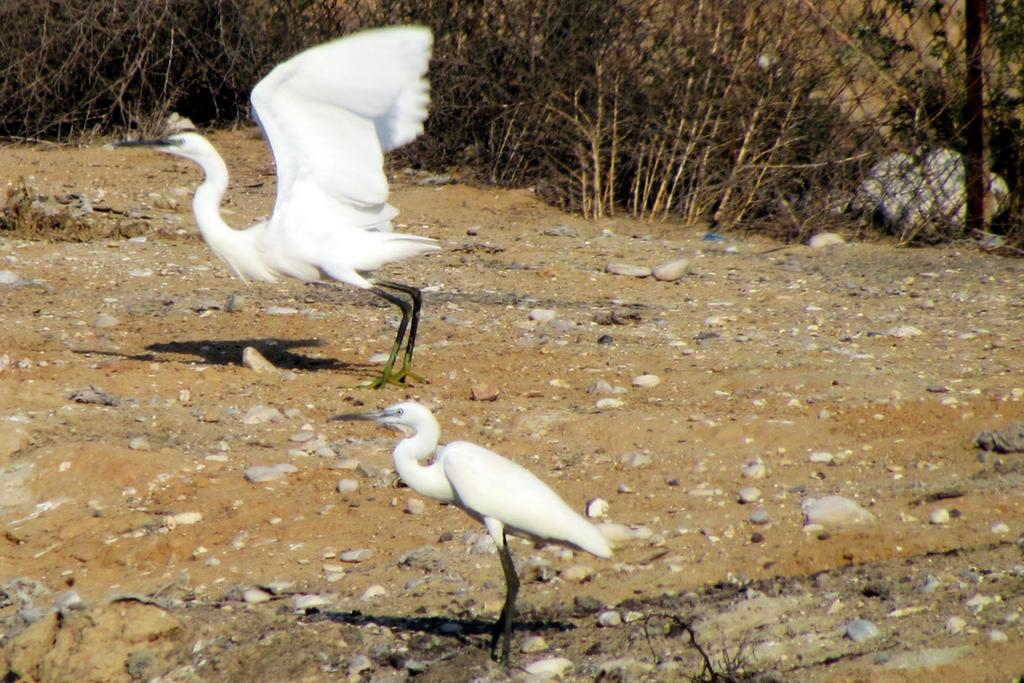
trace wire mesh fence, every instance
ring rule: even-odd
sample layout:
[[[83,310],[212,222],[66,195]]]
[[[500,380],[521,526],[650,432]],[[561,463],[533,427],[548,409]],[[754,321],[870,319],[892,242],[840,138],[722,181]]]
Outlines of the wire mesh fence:
[[[307,45],[368,26],[414,21],[432,26],[437,40],[431,70],[433,101],[427,135],[403,154],[429,167],[459,167],[482,182],[534,186],[543,199],[594,218],[620,214],[767,231],[785,239],[801,239],[821,229],[883,230],[906,242],[949,240],[972,234],[966,215],[971,168],[983,183],[986,216],[1002,243],[1019,244],[1022,238],[1020,95],[1024,57],[1024,1],[993,0],[986,16],[984,0],[447,0],[280,1],[114,0],[110,2],[13,0],[0,6],[0,134],[57,137],[128,127],[152,127],[173,109],[206,124],[247,117],[247,91],[273,64]],[[969,100],[968,19],[985,20],[976,40],[983,109]],[[987,135],[978,139],[979,112],[985,115]]]

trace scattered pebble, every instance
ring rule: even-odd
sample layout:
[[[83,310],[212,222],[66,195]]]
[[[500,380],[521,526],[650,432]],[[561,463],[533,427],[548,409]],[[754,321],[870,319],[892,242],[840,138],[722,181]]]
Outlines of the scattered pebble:
[[[150,450],[150,445],[146,437],[142,436],[132,438],[129,442],[128,447],[132,450]]]
[[[246,469],[245,474],[245,478],[251,482],[255,483],[259,483],[278,480],[285,478],[287,474],[296,472],[297,468],[289,463],[282,463],[272,466],[253,466]]]
[[[280,315],[285,316],[298,314],[299,310],[293,307],[283,306],[268,306],[265,311],[267,315]]]
[[[373,554],[372,550],[368,549],[352,549],[341,553],[338,555],[338,559],[344,562],[358,563],[369,559]]]
[[[660,264],[651,270],[654,278],[660,281],[675,281],[680,279],[689,271],[690,265],[689,259],[683,258]]]
[[[601,498],[594,498],[586,503],[585,510],[587,517],[594,518],[604,517],[608,513],[610,506],[608,502]]]
[[[524,639],[520,647],[520,652],[527,654],[537,653],[546,650],[549,646],[547,642],[542,636],[536,635],[531,635]]]
[[[992,597],[979,594],[975,594],[964,603],[973,613],[978,614],[986,607],[991,604],[994,600]]]
[[[284,420],[284,416],[277,408],[260,405],[256,405],[247,411],[240,421],[244,424],[249,425],[263,424],[270,422],[279,422]]]
[[[372,669],[374,665],[373,662],[367,655],[360,653],[352,657],[347,668],[347,672],[350,680],[361,680],[360,674],[365,671]]]
[[[172,530],[178,526],[194,525],[202,521],[203,515],[199,512],[184,512],[166,515],[164,518],[164,526]]]
[[[652,374],[644,374],[638,376],[633,379],[633,385],[639,388],[653,388],[661,383],[661,379],[658,375]]]
[[[293,597],[293,602],[294,608],[298,611],[302,611],[319,608],[329,604],[327,599],[322,596],[314,594],[298,594]]]
[[[766,466],[760,458],[756,458],[743,467],[742,471],[742,475],[744,478],[755,479],[760,479],[765,477],[766,473]]]
[[[354,479],[340,479],[336,488],[339,493],[344,494],[353,493],[359,489],[359,482]]]
[[[375,584],[368,587],[361,596],[360,601],[368,601],[387,594],[386,589],[381,585]]]
[[[824,232],[813,235],[808,241],[808,246],[812,248],[821,248],[836,245],[846,244],[845,239],[839,234],[831,232]]]
[[[761,499],[762,495],[760,490],[755,487],[746,487],[739,490],[738,495],[739,501],[743,504],[747,504],[755,502]]]
[[[906,338],[923,335],[923,333],[920,329],[911,325],[900,325],[887,329],[886,335],[898,338]]]
[[[597,617],[597,624],[601,627],[612,627],[622,625],[622,618],[618,611],[614,610],[606,610],[599,613]]]
[[[1001,630],[996,629],[992,629],[988,632],[989,640],[994,643],[1004,643],[1009,641],[1008,637],[1006,633]]]
[[[947,632],[954,635],[958,635],[962,633],[966,627],[966,620],[958,616],[952,616],[947,619],[945,623],[945,628]]]
[[[1009,533],[1010,529],[1007,523],[999,522],[992,525],[991,529],[991,533],[1000,535]]]
[[[807,524],[831,525],[856,524],[874,521],[874,515],[851,499],[841,496],[832,495],[806,501],[803,506],[806,516]]]
[[[606,272],[617,275],[641,278],[647,277],[652,275],[652,270],[650,267],[637,265],[621,262],[609,262],[605,267]]]
[[[104,313],[99,313],[94,320],[93,326],[100,329],[112,328],[120,324],[120,320],[111,315]]]
[[[585,581],[593,577],[595,573],[594,569],[586,565],[578,564],[567,568],[559,574],[565,581],[581,582]]]
[[[0,270],[0,285],[11,285],[17,283],[20,279],[18,275],[14,272],[9,270]]]
[[[539,308],[533,309],[529,312],[529,319],[540,323],[553,321],[557,316],[556,312],[551,309],[544,309]]]
[[[271,600],[273,596],[268,592],[258,588],[250,588],[243,592],[243,601],[249,604],[258,604],[267,602]]]
[[[77,610],[84,609],[86,606],[77,590],[72,589],[61,592],[57,597],[54,604],[56,608],[62,615],[71,610]]]
[[[766,510],[761,509],[755,511],[751,514],[749,519],[751,523],[761,525],[768,524],[770,521],[770,517]]]
[[[857,643],[861,643],[879,636],[879,630],[875,624],[870,621],[862,619],[856,619],[847,623],[845,632],[847,637],[851,640]]]
[[[572,661],[564,657],[551,657],[533,662],[524,667],[524,671],[529,675],[542,680],[557,678],[562,676],[573,667]]]
[[[825,464],[832,463],[834,459],[833,454],[829,452],[817,451],[809,454],[808,461],[812,463]]]
[[[475,401],[493,401],[497,400],[500,394],[500,389],[495,385],[489,383],[484,382],[475,384],[471,388],[471,398]]]
[[[248,302],[244,296],[237,294],[232,294],[227,299],[223,307],[223,311],[230,313],[238,312],[243,310]]]
[[[416,498],[408,498],[405,503],[405,512],[414,515],[419,515],[425,513],[425,504],[423,500]]]
[[[621,407],[624,403],[621,399],[617,398],[606,397],[598,400],[595,404],[596,409],[601,411],[606,410],[613,410]]]
[[[951,518],[949,511],[944,508],[937,508],[930,513],[929,522],[934,525],[945,525],[949,523]]]
[[[258,351],[255,347],[248,346],[243,349],[242,360],[244,366],[259,374],[276,374],[280,371]]]

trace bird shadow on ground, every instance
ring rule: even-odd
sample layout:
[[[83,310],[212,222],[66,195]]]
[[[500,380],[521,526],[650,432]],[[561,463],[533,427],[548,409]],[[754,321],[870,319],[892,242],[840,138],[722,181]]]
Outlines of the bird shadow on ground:
[[[481,645],[472,636],[486,636],[482,646],[487,647],[494,628],[494,622],[475,619],[465,619],[437,616],[408,617],[388,615],[371,615],[355,610],[348,612],[340,612],[334,611],[317,613],[315,618],[326,619],[336,623],[358,626],[373,624],[395,630],[424,633],[453,638],[465,644]],[[516,619],[513,624],[513,631],[557,631],[562,632],[575,629],[576,625],[556,620],[528,620]],[[312,613],[306,617],[313,617]]]
[[[344,370],[360,367],[340,362],[336,359],[313,357],[293,352],[289,349],[320,346],[321,342],[316,339],[242,339],[238,340],[196,340],[167,342],[151,344],[145,348],[150,352],[194,356],[201,358],[204,363],[211,365],[242,365],[243,350],[247,347],[254,347],[271,363],[279,369],[316,371],[323,370]]]

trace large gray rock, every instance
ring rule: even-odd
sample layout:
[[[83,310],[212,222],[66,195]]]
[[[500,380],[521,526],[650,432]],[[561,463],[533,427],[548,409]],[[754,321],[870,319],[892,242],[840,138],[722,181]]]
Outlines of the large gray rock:
[[[878,162],[858,187],[847,208],[850,213],[868,216],[894,234],[906,236],[930,223],[951,228],[957,232],[964,232],[966,212],[965,163],[962,155],[952,149],[940,148],[925,153],[921,149],[916,156],[901,152],[893,154]],[[996,211],[1008,194],[1007,183],[999,176],[990,172],[989,188]]]

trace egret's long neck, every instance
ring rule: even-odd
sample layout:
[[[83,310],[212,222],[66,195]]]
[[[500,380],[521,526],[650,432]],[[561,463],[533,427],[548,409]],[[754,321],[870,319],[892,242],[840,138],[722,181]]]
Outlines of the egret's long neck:
[[[421,464],[420,460],[430,457],[436,450],[440,434],[439,425],[435,424],[421,426],[414,436],[404,439],[398,444],[393,453],[397,473],[406,484],[419,494],[440,500],[450,501],[454,499],[454,494],[450,485],[442,470],[442,462],[435,462],[429,465]]]
[[[214,153],[206,156],[199,162],[204,172],[204,181],[196,190],[193,201],[193,207],[197,224],[205,240],[212,245],[216,242],[230,238],[229,234],[234,232],[221,218],[219,208],[228,184],[228,173],[225,163],[221,157]]]

